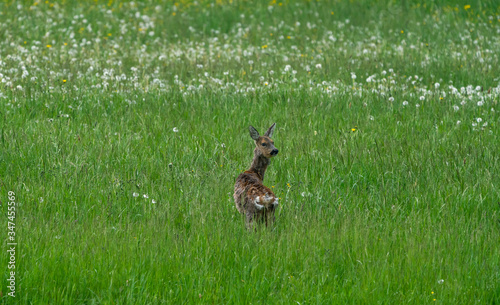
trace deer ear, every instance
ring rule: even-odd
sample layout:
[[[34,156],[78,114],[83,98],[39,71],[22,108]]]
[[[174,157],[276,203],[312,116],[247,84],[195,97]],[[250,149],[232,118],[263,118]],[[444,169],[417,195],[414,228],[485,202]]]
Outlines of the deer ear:
[[[273,123],[266,132],[265,135],[265,136],[272,137],[273,134],[276,126],[276,123]]]
[[[255,140],[255,141],[259,139],[260,136],[258,132],[253,126],[249,126],[249,129],[251,138]]]

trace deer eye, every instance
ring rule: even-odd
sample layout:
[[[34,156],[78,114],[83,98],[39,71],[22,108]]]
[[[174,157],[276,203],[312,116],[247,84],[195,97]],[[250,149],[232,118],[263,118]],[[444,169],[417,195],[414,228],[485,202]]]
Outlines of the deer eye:
[[[260,144],[265,147],[266,146],[268,145],[265,143]]]

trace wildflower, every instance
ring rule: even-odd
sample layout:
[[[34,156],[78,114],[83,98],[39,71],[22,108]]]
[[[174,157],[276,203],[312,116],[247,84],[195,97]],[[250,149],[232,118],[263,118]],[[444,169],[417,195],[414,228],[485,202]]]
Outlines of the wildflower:
[[[148,198],[150,197],[146,194],[143,194],[143,198],[147,199]]]
[[[453,105],[453,109],[456,111],[458,111],[459,110],[459,106],[455,105]]]
[[[133,195],[133,197],[137,197],[140,195],[138,193],[134,192]]]
[[[471,5],[466,5],[465,4],[464,9],[467,10],[471,8]]]
[[[435,85],[434,85],[436,89],[439,89],[440,85],[439,83],[435,83]]]
[[[461,121],[459,119],[456,124],[459,125],[461,124]]]
[[[39,200],[40,203],[43,203],[44,201],[43,197],[40,197]]]
[[[389,101],[392,102],[394,101],[394,97],[389,97]]]
[[[66,83],[68,81],[65,79],[64,78],[63,83]]]
[[[351,131],[354,132],[357,130],[354,128],[352,128]]]
[[[424,96],[420,96],[419,100],[420,99],[422,101],[426,98]]]
[[[287,185],[290,189],[291,187],[291,186],[288,182]]]
[[[175,133],[179,132],[178,128],[176,127],[175,127],[173,128],[173,132],[177,132]]]
[[[482,101],[478,101],[477,103],[478,104],[476,105],[480,107],[484,105],[484,102]]]
[[[443,278],[442,280],[441,278],[439,281],[438,279],[438,284],[443,284],[444,282]]]
[[[53,46],[49,44],[45,46],[48,48],[51,48]]]
[[[482,118],[478,118],[475,120],[479,123],[482,122]]]
[[[321,69],[322,67],[322,65],[320,64],[316,64],[316,66],[314,66],[318,69]]]
[[[403,106],[407,106],[408,105],[408,101],[404,101],[403,104]]]
[[[420,104],[416,104],[416,107],[419,108],[420,106]]]

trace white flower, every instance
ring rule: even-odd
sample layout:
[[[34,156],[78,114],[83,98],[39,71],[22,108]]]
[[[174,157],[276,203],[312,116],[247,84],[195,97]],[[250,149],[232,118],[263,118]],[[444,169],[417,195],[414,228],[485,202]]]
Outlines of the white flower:
[[[482,122],[482,118],[478,118],[475,120],[479,123]]]
[[[357,77],[355,73],[351,73],[351,77],[354,81]]]
[[[407,106],[408,105],[408,101],[404,101],[403,104],[403,106]]]
[[[389,101],[392,102],[394,101],[394,97],[389,97]]]
[[[292,69],[290,65],[286,65],[284,71],[287,72],[291,70]]]
[[[321,69],[322,67],[322,65],[320,64],[316,64],[316,66],[314,66],[318,69]]]
[[[435,85],[434,85],[436,89],[439,89],[440,85],[439,83],[435,83]]]
[[[454,104],[453,109],[456,111],[460,110],[459,109],[459,107],[455,105]]]
[[[424,96],[420,96],[419,100],[420,99],[422,101],[426,98]]]
[[[158,202],[154,199],[152,199],[152,203],[155,204]]]
[[[459,119],[456,124],[459,125],[461,124],[461,121]]]
[[[371,114],[369,118],[369,119],[373,121],[374,119],[374,118]]]
[[[479,107],[484,105],[484,102],[482,101],[478,101],[477,103],[477,107],[478,105]]]
[[[443,284],[444,282],[443,278],[442,280],[441,278],[439,281],[438,279],[438,284]]]
[[[133,197],[137,197],[140,195],[138,193],[134,192],[133,195]]]
[[[173,130],[173,132],[179,132],[178,128],[176,127],[174,127]]]
[[[416,107],[419,108],[420,106],[420,104],[416,104]]]
[[[39,200],[40,203],[43,203],[44,201],[43,197],[40,197]]]

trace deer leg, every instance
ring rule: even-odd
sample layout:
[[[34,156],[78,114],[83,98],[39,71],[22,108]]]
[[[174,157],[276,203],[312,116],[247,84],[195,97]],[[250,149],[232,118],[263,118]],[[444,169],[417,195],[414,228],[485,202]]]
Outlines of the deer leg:
[[[253,223],[254,219],[253,213],[251,213],[247,212],[246,215],[246,224],[247,230],[251,231],[253,227]]]

